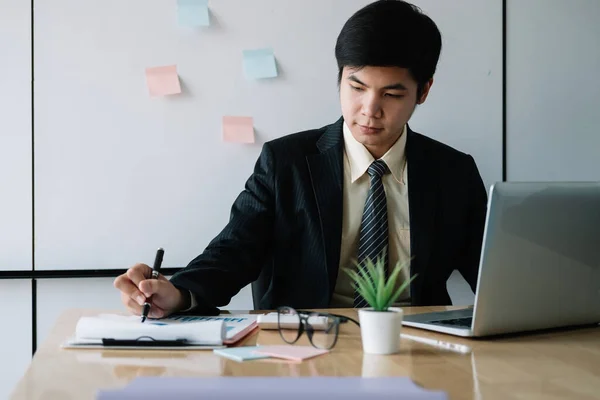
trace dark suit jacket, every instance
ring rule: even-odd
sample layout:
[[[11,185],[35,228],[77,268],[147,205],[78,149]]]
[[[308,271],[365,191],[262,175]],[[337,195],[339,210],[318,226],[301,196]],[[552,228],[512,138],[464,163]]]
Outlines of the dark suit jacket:
[[[244,190],[232,205],[230,222],[205,250],[186,267],[172,277],[171,282],[181,289],[190,290],[199,302],[198,312],[216,312],[216,307],[225,306],[238,291],[258,278],[261,273],[270,277],[270,284],[260,303],[260,309],[271,309],[284,305],[300,308],[328,308],[338,275],[342,222],[343,142],[343,118],[336,123],[317,129],[289,135],[266,143]],[[487,199],[486,191],[473,158],[439,142],[409,130],[406,145],[412,261],[410,267],[410,275],[419,274],[411,284],[412,305],[447,305],[451,303],[445,284],[453,270],[458,269],[475,292]]]

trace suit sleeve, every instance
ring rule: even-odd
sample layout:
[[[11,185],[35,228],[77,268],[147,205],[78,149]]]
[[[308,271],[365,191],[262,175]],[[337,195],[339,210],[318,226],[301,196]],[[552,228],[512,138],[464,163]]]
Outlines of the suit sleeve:
[[[171,282],[180,289],[190,291],[197,304],[196,313],[214,314],[219,312],[216,308],[228,304],[231,298],[247,285],[257,279],[266,260],[271,251],[273,234],[275,201],[274,182],[275,160],[272,152],[267,142],[263,147],[253,173],[247,181],[244,189],[237,198],[232,206],[230,220],[223,230],[211,241],[203,253],[190,262],[188,266],[173,275]]]
[[[466,227],[466,238],[465,249],[462,253],[462,258],[459,262],[458,267],[459,271],[468,283],[475,294],[476,290],[482,241],[487,208],[487,193],[475,162],[470,155],[467,169],[468,179],[467,193],[468,199],[468,207]]]

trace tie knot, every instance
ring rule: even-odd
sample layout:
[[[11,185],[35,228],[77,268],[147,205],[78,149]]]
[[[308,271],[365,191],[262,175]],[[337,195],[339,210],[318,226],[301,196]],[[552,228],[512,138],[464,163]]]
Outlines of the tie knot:
[[[369,166],[368,171],[367,171],[370,176],[370,177],[374,178],[375,177],[380,178],[385,174],[389,172],[389,169],[386,163],[382,160],[376,160]]]

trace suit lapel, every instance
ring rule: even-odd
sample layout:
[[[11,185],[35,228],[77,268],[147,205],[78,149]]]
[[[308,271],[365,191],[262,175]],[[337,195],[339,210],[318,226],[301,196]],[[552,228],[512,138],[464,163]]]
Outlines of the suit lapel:
[[[343,158],[342,154],[343,150],[342,130],[343,118],[330,126],[316,143],[319,153],[306,157],[312,185],[317,205],[320,222],[329,282],[330,294],[333,292],[337,278],[340,254],[343,204],[342,191]],[[329,297],[325,301],[329,303]]]
[[[436,199],[438,187],[437,177],[431,166],[433,160],[426,154],[421,137],[409,128],[407,137],[406,152],[408,167],[408,185],[411,252],[412,261],[410,270],[411,276],[415,274],[421,275],[423,269],[427,266],[433,242],[435,225]],[[412,300],[418,302],[422,279],[416,278],[411,285],[411,292],[417,297]]]

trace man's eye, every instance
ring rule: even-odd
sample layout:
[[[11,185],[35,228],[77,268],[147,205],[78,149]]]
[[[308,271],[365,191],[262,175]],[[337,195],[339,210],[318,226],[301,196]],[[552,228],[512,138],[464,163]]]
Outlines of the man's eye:
[[[394,94],[388,93],[384,94],[388,97],[396,98],[400,98],[404,97],[404,95]]]
[[[356,91],[360,91],[364,90],[362,88],[351,85],[352,89]]]

